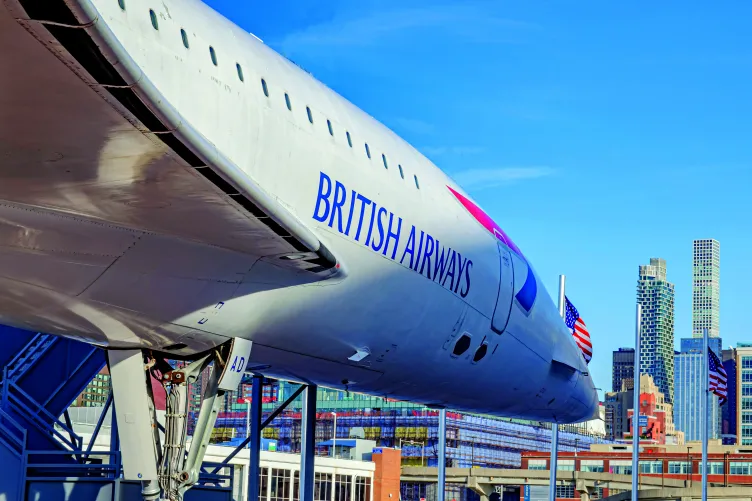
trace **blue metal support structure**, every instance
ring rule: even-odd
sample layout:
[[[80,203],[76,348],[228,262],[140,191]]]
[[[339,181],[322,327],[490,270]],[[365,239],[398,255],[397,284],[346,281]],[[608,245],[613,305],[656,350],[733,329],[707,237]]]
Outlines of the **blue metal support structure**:
[[[260,462],[262,418],[262,394],[263,376],[259,375],[254,375],[253,379],[252,390],[250,438],[248,480],[248,486],[247,501],[259,501],[260,479]]]
[[[306,386],[302,385],[286,399],[286,401],[277,407],[263,422],[260,427],[260,431],[265,428],[305,390]],[[213,473],[217,473],[221,467],[228,465],[231,460],[250,443],[252,434],[248,437],[247,437],[236,447],[234,451],[227,456],[219,465]],[[253,407],[251,410],[253,416]]]
[[[114,400],[111,405],[111,418],[110,449],[111,457],[114,461],[116,458],[119,462],[119,454],[117,456],[113,453],[118,453],[120,450],[120,445],[119,434],[115,410],[115,405]]]
[[[90,455],[91,452],[105,419],[107,412],[111,405],[113,400],[113,396],[112,391],[109,391],[108,397],[102,410],[96,426],[91,436],[89,443],[85,452],[82,458],[83,461],[86,461]],[[113,440],[111,435],[111,445]],[[110,448],[111,452],[112,452],[112,447]]]
[[[313,501],[314,483],[315,434],[316,418],[316,409],[317,385],[307,385],[303,397],[302,428],[301,458],[300,481],[299,487],[300,491],[299,496],[300,501]]]
[[[446,467],[446,408],[441,408],[439,415],[439,419],[438,444],[439,448],[438,453],[438,474],[437,497],[437,501],[445,501],[445,489]]]

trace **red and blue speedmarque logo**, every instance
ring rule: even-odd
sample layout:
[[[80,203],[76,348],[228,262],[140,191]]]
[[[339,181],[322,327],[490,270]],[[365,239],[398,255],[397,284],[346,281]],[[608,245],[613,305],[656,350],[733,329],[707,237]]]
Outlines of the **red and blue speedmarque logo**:
[[[533,307],[537,294],[537,281],[530,265],[525,258],[521,251],[511,239],[496,222],[491,219],[484,211],[473,202],[463,195],[448,185],[448,189],[459,202],[470,214],[476,221],[522,259],[527,264],[527,275],[524,284],[515,296],[520,307],[528,314]]]

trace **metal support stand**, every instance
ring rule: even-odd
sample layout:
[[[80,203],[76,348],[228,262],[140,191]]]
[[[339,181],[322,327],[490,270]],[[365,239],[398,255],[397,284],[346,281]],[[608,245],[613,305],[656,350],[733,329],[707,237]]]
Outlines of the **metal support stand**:
[[[703,427],[702,432],[702,466],[701,489],[701,501],[707,501],[708,489],[708,450],[709,428],[709,418],[708,414],[710,393],[709,388],[709,334],[708,329],[703,329],[703,386],[701,411]],[[690,461],[690,470],[692,464]]]
[[[437,497],[437,501],[445,501],[445,487],[446,465],[446,409],[441,409],[439,413],[438,449],[438,474]]]
[[[557,472],[558,464],[557,466],[558,452],[558,441],[559,427],[557,423],[552,423],[551,452],[549,470],[550,470],[549,483],[550,483],[549,490],[549,501],[556,501],[556,492]]]
[[[111,420],[110,443],[110,451],[112,454],[110,457],[111,464],[120,464],[119,458],[120,446],[119,432],[117,424],[114,399],[111,405]],[[119,477],[120,472],[116,471],[115,478]]]
[[[258,375],[254,375],[252,387],[251,414],[250,419],[251,420],[250,435],[246,438],[250,440],[249,455],[248,482],[248,488],[247,501],[258,501],[260,488],[260,462],[261,440],[261,431],[263,426],[261,422],[262,414],[262,394],[263,376]]]
[[[633,440],[632,471],[632,486],[631,501],[638,501],[639,461],[639,407],[640,385],[640,364],[641,352],[640,348],[641,320],[641,305],[637,303],[636,314],[635,351],[633,380],[633,407],[632,426]]]
[[[305,390],[303,398],[302,429],[301,464],[300,474],[299,495],[300,501],[313,501],[314,483],[315,434],[316,418],[316,409],[317,385],[308,385]]]
[[[558,438],[559,426],[557,422],[553,422],[551,430],[551,450],[549,466],[549,501],[555,501],[556,497],[556,483],[558,452]],[[565,275],[559,275],[559,287],[558,304],[560,317],[565,318],[566,301],[565,292],[566,279]]]

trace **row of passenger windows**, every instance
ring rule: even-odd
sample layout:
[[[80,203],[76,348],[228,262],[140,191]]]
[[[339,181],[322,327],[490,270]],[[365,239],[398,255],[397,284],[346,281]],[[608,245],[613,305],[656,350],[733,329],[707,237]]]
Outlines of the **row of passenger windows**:
[[[149,12],[152,26],[155,30],[159,30],[159,25],[158,18],[154,10],[150,8]],[[186,49],[190,49],[190,45],[187,33],[183,28],[180,31],[183,44]],[[210,45],[209,49],[211,60],[214,66],[218,66],[218,60],[216,52],[214,48]],[[261,84],[264,95],[270,99],[270,93],[266,81],[262,77]],[[236,62],[236,67],[237,75],[240,81],[244,83],[244,77],[242,68],[240,64]],[[285,92],[284,96],[287,109],[292,112],[292,103],[289,95]],[[306,106],[307,117],[310,123],[314,125],[314,119],[310,107]],[[327,118],[327,126],[330,136],[335,137],[335,133],[331,121]],[[351,149],[353,146],[352,138],[349,131],[345,131],[347,142]],[[370,159],[372,158],[370,148],[368,143],[364,143],[366,156]],[[386,155],[382,153],[381,155],[384,168],[388,170],[389,166]],[[399,174],[403,180],[405,177],[403,167],[398,163]],[[117,0],[121,10],[125,10],[125,0]],[[417,189],[420,189],[418,178],[414,175],[414,182]]]

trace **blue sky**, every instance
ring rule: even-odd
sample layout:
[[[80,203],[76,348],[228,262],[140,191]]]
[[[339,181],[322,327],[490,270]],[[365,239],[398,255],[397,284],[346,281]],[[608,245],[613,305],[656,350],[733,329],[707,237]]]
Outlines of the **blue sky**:
[[[721,243],[721,332],[725,346],[752,339],[746,325],[752,269],[746,261],[752,238],[752,30],[752,3],[649,2],[491,2],[335,1],[281,0],[274,2],[207,0],[210,5],[313,73],[316,77],[398,133],[463,185],[524,251],[555,297],[559,273],[568,275],[568,294],[588,325],[595,344],[592,371],[597,387],[611,391],[611,350],[633,344],[635,296],[638,266],[657,256],[667,259],[669,280],[676,284],[675,339],[691,336],[691,251],[694,238],[717,238]]]

